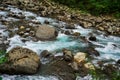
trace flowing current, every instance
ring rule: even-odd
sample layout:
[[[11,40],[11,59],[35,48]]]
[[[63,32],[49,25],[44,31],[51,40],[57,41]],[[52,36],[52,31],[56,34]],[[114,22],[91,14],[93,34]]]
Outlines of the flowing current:
[[[83,50],[89,46],[90,46],[89,43],[85,42],[84,41],[84,40],[77,39],[71,36],[63,34],[64,33],[59,32],[57,39],[53,41],[38,41],[36,42],[28,40],[29,41],[23,42],[21,37],[18,35],[14,35],[13,37],[9,38],[9,33],[6,29],[6,26],[4,25],[0,22],[0,34],[5,37],[7,37],[7,41],[8,40],[10,41],[9,46],[7,50],[8,51],[15,47],[15,46],[19,46],[23,47],[28,48],[34,51],[39,55],[42,50],[47,50],[57,55],[58,52],[60,55],[60,51],[64,48],[70,48],[68,49],[75,51],[73,52],[81,51],[85,51]],[[116,61],[120,59],[120,37],[112,36],[104,36],[106,35],[102,32],[92,29],[85,29],[80,26],[75,24],[76,28],[77,29],[73,29],[73,32],[80,32],[81,34],[81,36],[85,36],[86,39],[88,39],[91,33],[95,36],[96,36],[97,40],[98,41],[90,41],[88,40],[91,44],[91,46],[95,46],[95,48],[100,54],[100,56],[95,58],[98,59],[103,59],[110,60],[108,59],[116,60]],[[66,23],[59,21],[59,23],[57,23],[58,21],[54,19],[49,18],[41,17],[34,13],[27,11],[23,11],[17,8],[12,6],[8,6],[6,11],[0,11],[0,15],[2,20],[9,21],[19,21],[19,19],[7,16],[9,12],[15,13],[17,15],[21,15],[18,13],[22,13],[24,15],[26,20],[30,20],[30,17],[36,17],[32,20],[34,21],[41,22],[43,24],[45,20],[48,20],[50,23],[50,25],[65,25]],[[4,74],[0,76],[4,79],[2,80],[57,80],[59,79],[55,76],[40,76],[42,75],[36,76],[30,76],[16,75],[12,75],[12,76]],[[83,78],[79,77],[78,76],[76,80],[92,80],[90,75],[87,76]]]

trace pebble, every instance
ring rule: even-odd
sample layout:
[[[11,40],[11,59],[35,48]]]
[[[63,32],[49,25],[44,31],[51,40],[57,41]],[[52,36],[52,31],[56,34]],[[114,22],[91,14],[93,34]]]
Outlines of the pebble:
[[[25,27],[24,26],[20,26],[20,29],[25,29]]]

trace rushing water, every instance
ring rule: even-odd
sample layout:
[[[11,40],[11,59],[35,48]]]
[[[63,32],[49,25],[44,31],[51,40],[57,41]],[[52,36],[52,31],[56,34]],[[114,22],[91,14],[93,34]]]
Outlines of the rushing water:
[[[60,51],[64,48],[68,48],[74,51],[82,51],[86,46],[87,48],[89,44],[80,40],[81,39],[77,39],[71,36],[70,36],[60,33],[59,34],[56,40],[52,41],[40,41],[36,42],[30,41],[22,42],[22,38],[20,36],[16,35],[11,38],[10,39],[8,35],[9,33],[10,32],[6,31],[6,26],[1,23],[0,24],[0,34],[3,36],[7,37],[10,41],[9,48],[6,50],[8,51],[14,47],[16,46],[20,46],[28,48],[34,51],[39,55],[42,50],[47,50],[54,53],[54,54]],[[103,32],[98,31],[91,29],[85,29],[78,25],[75,25],[76,27],[77,28],[72,31],[75,32],[80,32],[82,37],[83,36],[85,36],[87,40],[91,32],[95,37],[96,35],[97,41],[88,41],[92,43],[92,45],[94,45],[96,50],[100,53],[100,56],[96,58],[99,59],[111,59],[116,60],[120,59],[120,37],[112,36],[105,36]],[[27,20],[31,19],[29,17],[31,16],[36,17],[32,20],[34,21],[41,22],[43,24],[45,20],[47,20],[49,21],[51,25],[63,25],[66,23],[62,22],[56,23],[57,20],[53,20],[55,19],[41,17],[34,13],[27,11],[23,11],[19,9],[12,6],[9,6],[6,11],[0,11],[0,16],[2,16],[1,20],[12,21],[16,21],[20,20],[12,17],[9,17],[7,16],[9,12],[12,12],[18,15],[21,15],[18,13],[22,13],[25,17],[26,21]],[[16,75],[12,76],[6,75],[2,75],[3,80],[36,80],[58,80],[58,78],[54,76],[28,76]],[[84,78],[82,79],[84,80],[91,80],[91,77],[89,75]],[[77,80],[83,80],[81,79],[83,78],[77,77]],[[90,79],[85,79],[88,78]]]

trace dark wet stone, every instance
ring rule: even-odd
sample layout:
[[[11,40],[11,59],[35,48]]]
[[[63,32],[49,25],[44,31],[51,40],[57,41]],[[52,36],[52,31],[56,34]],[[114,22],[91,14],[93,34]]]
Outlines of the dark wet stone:
[[[46,58],[50,56],[52,54],[47,50],[43,50],[40,55],[41,57]]]
[[[117,64],[120,64],[120,58],[117,62]]]
[[[45,24],[49,24],[50,22],[47,20],[44,21]]]
[[[72,33],[68,30],[67,29],[64,33],[64,34],[69,35]]]
[[[100,56],[99,52],[97,51],[93,48],[88,48],[87,51],[88,54],[91,55],[96,56]]]
[[[94,41],[96,41],[97,40],[95,36],[91,36],[90,35],[89,40]]]

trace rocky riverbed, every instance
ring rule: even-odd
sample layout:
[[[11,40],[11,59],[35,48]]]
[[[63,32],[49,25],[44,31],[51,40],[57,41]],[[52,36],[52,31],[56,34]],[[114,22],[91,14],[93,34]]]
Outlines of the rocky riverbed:
[[[0,50],[6,50],[7,54],[0,54],[0,58],[6,57],[8,60],[4,63],[0,65],[0,76],[5,80],[32,80],[30,79],[41,80],[93,80],[94,78],[98,79],[97,73],[99,74],[100,80],[102,79],[113,80],[111,79],[120,80],[120,39],[119,35],[120,29],[120,24],[119,19],[112,19],[114,18],[99,16],[101,17],[96,17],[86,14],[69,13],[66,7],[62,8],[58,5],[58,6],[51,2],[48,2],[44,0],[40,3],[35,0],[16,0],[18,1],[10,0],[2,0],[0,7]]]
[[[61,5],[55,3],[50,1],[51,0],[41,0],[43,1],[35,0],[16,0],[18,1],[10,0],[3,0],[2,4],[10,4],[15,5],[19,7],[20,7],[20,9],[33,11],[37,13],[41,16],[46,17],[50,17],[55,18],[59,20],[64,21],[70,24],[71,25],[73,25],[75,23],[80,25],[85,28],[94,28],[99,30],[102,31],[106,32],[106,34],[115,35],[119,36],[120,34],[120,19],[116,19],[112,17],[108,16],[101,16],[103,15],[97,16],[93,16],[89,14],[80,13],[79,11],[72,10],[69,8],[65,6]]]

